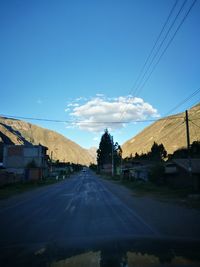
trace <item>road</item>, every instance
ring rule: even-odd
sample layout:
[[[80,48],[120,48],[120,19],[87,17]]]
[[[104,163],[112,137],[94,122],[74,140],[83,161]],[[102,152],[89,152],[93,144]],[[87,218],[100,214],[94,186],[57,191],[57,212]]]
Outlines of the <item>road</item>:
[[[180,220],[176,221],[171,217],[172,223],[167,223],[165,218],[166,210],[164,209],[163,216],[159,216],[159,212],[168,204],[162,203],[150,203],[150,200],[143,200],[134,198],[127,189],[103,180],[98,177],[92,172],[88,171],[79,173],[64,181],[59,183],[28,192],[0,202],[0,247],[4,254],[10,255],[12,249],[16,252],[18,248],[32,249],[36,252],[41,250],[48,244],[61,244],[69,248],[77,248],[80,246],[84,247],[88,244],[92,246],[96,243],[103,241],[121,240],[139,238],[159,238],[170,235],[174,236],[173,228],[182,231],[178,234],[187,233],[187,237],[195,238],[199,238],[199,231],[200,215],[198,211],[188,211],[188,215],[183,214],[187,225],[180,227]],[[188,223],[194,223],[192,230],[187,232]],[[176,207],[181,215],[183,212],[180,207]],[[177,209],[173,212],[177,215]],[[20,254],[24,251],[20,249]],[[151,213],[148,212],[151,208]]]

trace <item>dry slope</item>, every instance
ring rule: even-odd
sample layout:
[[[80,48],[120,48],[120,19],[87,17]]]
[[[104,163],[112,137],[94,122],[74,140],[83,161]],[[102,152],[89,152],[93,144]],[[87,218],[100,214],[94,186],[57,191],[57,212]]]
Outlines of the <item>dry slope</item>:
[[[85,149],[80,146],[74,142],[68,139],[62,135],[50,130],[19,120],[11,119],[0,117],[0,142],[7,143],[7,144],[11,143],[18,144],[41,144],[48,147],[48,154],[50,155],[51,151],[53,151],[53,159],[58,159],[61,161],[77,163],[88,165],[94,160],[90,153]]]
[[[159,120],[147,127],[141,132],[134,137],[129,140],[122,145],[123,153],[123,157],[131,156],[129,154],[135,155],[136,152],[140,154],[149,151],[154,141],[158,143],[163,143],[168,153],[173,153],[177,149],[186,146],[186,128],[184,120],[185,116],[185,113],[180,113],[175,115],[164,118],[166,119]],[[191,143],[196,140],[200,140],[200,129],[199,131],[200,123],[200,103],[192,108],[188,112],[189,116],[189,120],[194,120],[189,122],[190,134],[190,139]],[[194,123],[199,126],[195,126]]]

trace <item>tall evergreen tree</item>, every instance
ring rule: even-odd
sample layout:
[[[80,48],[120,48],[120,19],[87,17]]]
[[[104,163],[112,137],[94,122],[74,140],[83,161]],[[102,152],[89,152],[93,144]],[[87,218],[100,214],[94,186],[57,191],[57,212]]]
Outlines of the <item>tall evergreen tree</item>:
[[[113,154],[113,158],[114,168],[115,168],[121,164],[122,152],[122,150],[120,146],[117,142],[114,145],[112,136],[110,135],[107,129],[106,129],[100,140],[99,148],[97,151],[97,162],[98,166],[100,169],[102,168],[104,164],[112,164],[112,152]]]
[[[101,140],[99,145],[99,149],[97,151],[97,162],[99,167],[101,168],[103,165],[104,164],[108,163],[112,163],[112,150],[113,142],[112,138],[107,129],[106,129],[104,133],[101,138]]]

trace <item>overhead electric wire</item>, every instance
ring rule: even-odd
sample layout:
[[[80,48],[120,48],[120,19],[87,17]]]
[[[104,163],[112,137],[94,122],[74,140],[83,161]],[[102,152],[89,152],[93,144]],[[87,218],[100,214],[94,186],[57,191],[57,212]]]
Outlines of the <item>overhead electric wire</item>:
[[[180,123],[176,126],[176,127],[171,129],[169,132],[162,136],[157,140],[157,142],[161,140],[162,139],[163,139],[170,134],[180,126],[184,123],[184,121]],[[175,122],[174,127],[176,124]]]
[[[192,124],[199,128],[200,128],[200,126],[194,123],[193,120],[189,120]]]
[[[196,90],[195,91],[180,102],[174,107],[167,112],[164,116],[166,116],[171,113],[178,108],[187,102],[192,98],[199,93],[200,93],[200,87]]]
[[[132,85],[132,89],[131,89],[129,94],[131,94],[133,89],[134,89],[137,83],[140,79],[143,72],[147,64],[153,53],[153,52],[157,45],[162,35],[162,34],[164,31],[174,11],[176,6],[179,1],[180,0],[176,0],[170,11],[170,12],[157,38],[156,39],[152,48],[143,65],[135,81],[133,87]],[[135,91],[134,94],[135,96]]]
[[[168,23],[174,11],[176,6],[179,1],[180,0],[176,0],[170,11],[168,16],[164,24],[163,25],[161,30],[152,48],[143,65],[139,73],[139,74],[136,79],[133,86],[132,87],[129,93],[129,95],[134,94],[132,95],[136,95],[137,86],[136,88],[136,86],[139,79],[140,81],[141,76],[143,73],[147,64],[153,53],[153,52],[157,45]],[[121,118],[121,120],[124,115],[127,109],[126,107],[122,113]],[[133,91],[134,89],[135,87],[135,91]],[[127,105],[129,104],[128,102]]]
[[[72,121],[66,120],[50,119],[42,118],[28,117],[12,115],[0,114],[0,117],[3,117],[9,119],[9,118],[14,119],[32,120],[41,121],[51,122],[60,123],[78,124],[84,124],[82,123],[89,124],[117,124],[128,123],[145,122],[154,122],[160,120],[164,120],[168,119],[171,120],[179,118],[184,118],[182,117],[177,117],[173,118],[173,117],[166,118],[150,119],[139,120],[123,121],[125,122],[119,121]]]
[[[198,140],[198,136],[196,131],[196,127],[194,126],[196,126],[192,121],[189,121],[189,122],[193,123],[189,125],[191,126],[192,125],[193,128],[195,133],[196,139],[197,140]],[[199,128],[200,128],[200,127],[199,126]]]
[[[171,24],[164,37],[161,42],[157,48],[157,49],[147,68],[142,77],[141,76],[141,81],[137,87],[136,90],[135,94],[139,92],[140,86],[145,77],[152,65],[155,59],[159,53],[165,41],[170,33],[178,18],[181,13],[182,12],[185,5],[187,1],[188,0],[185,0],[182,4],[179,10]]]
[[[149,80],[153,73],[155,69],[166,52],[170,45],[174,39],[176,35],[180,29],[185,20],[191,11],[197,0],[194,0],[190,7],[181,21],[176,30],[170,39],[165,48],[154,65],[150,73],[145,80],[139,89],[141,91],[143,89],[147,82]]]
[[[168,133],[162,136],[158,139],[157,140],[155,136],[153,139],[153,142],[157,142],[157,143],[162,139],[166,137],[167,135],[171,134],[171,132],[175,130],[177,128],[184,123],[185,122],[181,122],[181,124],[179,122],[175,122],[172,126],[172,127],[175,126],[177,127],[171,129]],[[143,147],[147,147],[146,146],[151,144],[149,140],[148,142],[146,142],[143,146]],[[179,125],[176,124],[179,123]]]
[[[142,85],[137,87],[135,91],[138,90],[137,93],[142,90],[145,85],[150,78],[153,73],[155,69],[166,52],[168,48],[174,39],[179,30],[183,24],[187,17],[191,11],[197,0],[194,0],[187,11],[182,19],[179,24],[174,33],[167,44],[163,51],[154,65],[150,73],[144,81],[142,84],[142,82],[143,78],[141,81]],[[163,44],[169,33],[175,23],[175,22],[182,11],[187,1],[188,0],[185,0],[179,10],[168,31],[164,38],[164,39],[161,44]],[[153,60],[153,61],[151,60],[149,67],[148,65],[148,70],[149,70],[154,60],[158,54],[160,50],[161,49],[157,49],[157,53],[154,55]],[[126,109],[122,112],[121,118],[121,120],[124,115],[126,111]],[[175,6],[175,4],[170,12],[171,15],[172,13],[172,11]],[[147,71],[145,71],[145,76],[147,73]]]

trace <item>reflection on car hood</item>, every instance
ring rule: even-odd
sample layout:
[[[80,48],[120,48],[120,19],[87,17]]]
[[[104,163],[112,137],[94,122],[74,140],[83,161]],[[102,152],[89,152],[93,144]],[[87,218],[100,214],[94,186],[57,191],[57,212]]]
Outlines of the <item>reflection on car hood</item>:
[[[140,239],[132,239],[130,240],[115,240],[107,242],[103,241],[91,246],[89,245],[82,245],[74,247],[63,243],[35,244],[30,245],[5,248],[3,250],[0,259],[1,266],[40,266],[63,267],[113,267],[146,267],[150,266],[154,267],[163,266],[171,266],[175,267],[186,266],[200,266],[200,241],[184,240]]]

